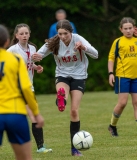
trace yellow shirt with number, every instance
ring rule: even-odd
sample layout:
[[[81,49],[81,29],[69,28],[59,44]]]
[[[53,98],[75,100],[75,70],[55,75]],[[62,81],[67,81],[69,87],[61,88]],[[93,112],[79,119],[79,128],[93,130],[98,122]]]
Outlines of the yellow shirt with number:
[[[129,39],[124,36],[121,37],[116,39],[113,43],[109,53],[108,60],[114,62],[116,59],[116,76],[121,77],[129,78],[133,79],[137,78],[137,38],[133,37]],[[116,43],[119,39],[118,50],[119,56],[115,58]]]
[[[16,114],[14,113],[21,114],[27,114],[26,108],[26,104],[28,104],[35,116],[36,115],[40,112],[39,111],[38,106],[36,101],[34,97],[34,93],[31,90],[31,84],[26,66],[24,61],[20,55],[18,54],[13,54],[5,50],[0,48],[0,114],[9,114],[7,113]]]

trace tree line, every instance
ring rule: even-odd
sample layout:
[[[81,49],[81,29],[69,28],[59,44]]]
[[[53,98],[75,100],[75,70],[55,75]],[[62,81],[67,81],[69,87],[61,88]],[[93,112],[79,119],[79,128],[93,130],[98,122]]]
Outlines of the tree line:
[[[108,54],[112,43],[114,39],[122,35],[118,29],[120,20],[124,17],[131,17],[137,19],[137,0],[116,0],[118,1],[110,0],[99,0],[101,1],[93,0],[85,0],[75,1],[71,0],[67,1],[57,0],[56,1],[52,0],[31,0],[27,1],[15,0],[7,0],[6,2],[2,0],[0,7],[1,12],[0,17],[1,23],[8,27],[12,38],[15,26],[20,23],[26,23],[30,26],[31,34],[30,41],[37,45],[37,50],[43,45],[45,41],[48,37],[48,33],[50,25],[56,21],[55,16],[55,10],[62,8],[67,11],[67,19],[73,22],[75,25],[79,34],[86,38],[99,52],[99,57],[96,61],[88,57],[89,61],[88,76],[86,83],[86,91],[104,91],[112,90],[108,83],[108,75],[107,66]],[[55,93],[55,77],[54,79],[55,71],[55,67],[56,67],[53,56],[49,55],[48,57],[44,58],[41,62],[37,62],[37,64],[41,64],[44,68],[44,73],[40,74],[35,73],[34,78],[34,82],[35,90],[36,94],[42,94]]]

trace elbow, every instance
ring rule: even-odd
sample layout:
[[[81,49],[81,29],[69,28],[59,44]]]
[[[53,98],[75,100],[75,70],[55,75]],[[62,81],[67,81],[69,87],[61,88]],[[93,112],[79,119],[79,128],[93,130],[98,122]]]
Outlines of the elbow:
[[[92,56],[93,59],[98,59],[98,49],[97,51],[94,47],[94,51],[93,49],[92,54],[93,58]]]
[[[94,59],[98,59],[97,55],[96,57],[91,57]]]
[[[21,90],[24,95],[30,91],[31,90],[31,86],[23,86],[22,85]]]
[[[99,55],[97,53],[96,59],[98,59]]]
[[[95,52],[91,54],[92,53],[88,54],[90,53],[87,53],[90,57],[94,59],[98,59],[98,52]]]
[[[98,55],[99,57],[98,52],[97,50],[95,54],[94,52],[94,56],[93,59],[98,59]]]

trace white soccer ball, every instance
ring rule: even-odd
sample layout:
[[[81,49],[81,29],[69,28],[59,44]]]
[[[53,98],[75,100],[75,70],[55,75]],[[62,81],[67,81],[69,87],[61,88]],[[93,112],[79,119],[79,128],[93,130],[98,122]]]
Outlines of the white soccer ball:
[[[76,149],[81,150],[86,150],[90,148],[92,146],[93,142],[93,138],[91,134],[89,132],[85,131],[80,131],[76,133],[73,138],[73,144]]]

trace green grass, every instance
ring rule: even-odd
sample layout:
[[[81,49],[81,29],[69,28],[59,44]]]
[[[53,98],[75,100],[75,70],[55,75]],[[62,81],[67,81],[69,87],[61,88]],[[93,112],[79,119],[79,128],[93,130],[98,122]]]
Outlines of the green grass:
[[[110,122],[112,112],[114,107],[117,102],[117,95],[114,94],[114,92],[89,92],[84,94],[83,98],[81,103],[80,110],[81,130],[85,130],[91,133],[94,141],[92,147],[88,150],[82,152],[84,156],[82,157],[72,157],[70,154],[70,139],[69,130],[70,120],[69,116],[70,102],[69,98],[66,109],[63,113],[59,112],[54,102],[55,102],[56,95],[37,95],[37,100],[39,104],[41,113],[45,119],[44,132],[44,136],[45,142],[49,148],[53,148],[53,153],[41,154],[36,154],[36,145],[32,135],[33,160],[71,160],[75,159],[90,160],[137,160],[137,127],[135,123],[133,109],[130,95],[129,100],[127,105],[118,123],[118,129],[119,137],[117,138],[111,137],[107,129]],[[3,145],[0,149],[0,160],[13,160],[14,156],[11,148],[7,140],[5,134],[4,136]]]

